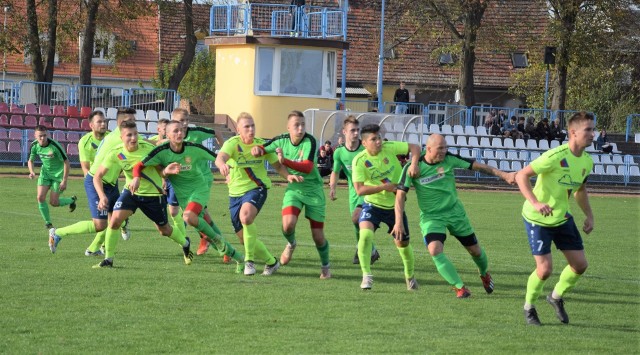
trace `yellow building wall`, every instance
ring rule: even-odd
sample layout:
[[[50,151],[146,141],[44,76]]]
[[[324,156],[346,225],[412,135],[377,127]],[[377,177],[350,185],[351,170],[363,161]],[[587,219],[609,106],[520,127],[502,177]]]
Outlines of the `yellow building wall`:
[[[256,137],[270,138],[285,132],[288,113],[292,110],[303,111],[310,108],[329,109],[334,111],[337,99],[292,97],[282,96],[254,96],[254,85],[256,50],[256,46],[252,44],[225,45],[215,47],[216,63],[216,75],[215,106],[216,114],[226,114],[235,120],[240,112],[248,112],[253,116],[256,124]],[[295,48],[301,49],[306,47],[299,46]]]

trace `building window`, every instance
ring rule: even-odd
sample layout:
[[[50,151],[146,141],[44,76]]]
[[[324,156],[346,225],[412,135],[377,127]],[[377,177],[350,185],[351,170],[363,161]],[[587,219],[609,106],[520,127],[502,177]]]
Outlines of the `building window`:
[[[527,54],[525,53],[513,53],[512,52],[511,57],[513,68],[527,68],[528,66],[528,61]]]
[[[264,47],[258,47],[256,59],[256,70],[254,90],[257,95],[274,95],[335,98],[336,74],[336,55],[334,51],[327,51],[319,50]]]
[[[455,63],[455,57],[450,53],[441,53],[439,57],[439,64],[442,65],[450,65]]]
[[[115,44],[116,38],[114,34],[104,31],[100,30],[96,30],[94,41],[94,47],[92,53],[92,64],[113,64],[112,58],[114,54]],[[79,55],[81,56],[82,47],[83,43],[83,33],[79,37]]]

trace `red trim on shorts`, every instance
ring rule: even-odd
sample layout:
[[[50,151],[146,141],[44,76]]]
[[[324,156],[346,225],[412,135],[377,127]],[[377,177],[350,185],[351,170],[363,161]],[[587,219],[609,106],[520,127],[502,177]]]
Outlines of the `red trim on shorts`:
[[[294,206],[288,206],[282,209],[282,216],[289,215],[293,215],[297,217],[298,217],[301,211],[300,209]]]
[[[320,222],[310,219],[309,220],[311,229],[323,229],[324,223],[325,222]]]
[[[197,215],[198,215],[202,212],[203,206],[200,204],[192,201],[188,203],[185,209],[185,212],[188,211],[195,213]]]

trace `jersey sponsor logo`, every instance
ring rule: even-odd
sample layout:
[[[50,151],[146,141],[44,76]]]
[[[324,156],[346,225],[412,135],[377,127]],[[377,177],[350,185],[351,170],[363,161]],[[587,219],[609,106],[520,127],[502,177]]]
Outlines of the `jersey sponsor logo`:
[[[437,175],[430,176],[428,177],[424,177],[418,180],[421,185],[425,185],[444,178],[445,176],[445,171],[444,167],[438,167],[437,170]]]
[[[370,168],[372,167],[372,163],[368,160],[365,160],[365,167]]]
[[[574,182],[569,174],[565,174],[556,182],[561,185],[571,187],[578,187],[582,184],[581,183],[577,182]]]
[[[192,165],[188,164],[190,165],[182,165],[181,163],[180,167],[180,171],[190,171],[192,169]]]

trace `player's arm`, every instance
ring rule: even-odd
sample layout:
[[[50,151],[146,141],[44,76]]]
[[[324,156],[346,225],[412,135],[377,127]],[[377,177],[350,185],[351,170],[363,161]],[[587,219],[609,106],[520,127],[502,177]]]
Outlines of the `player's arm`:
[[[336,200],[336,188],[339,176],[339,171],[331,171],[329,184],[330,190],[330,199],[332,200]]]
[[[593,230],[594,226],[594,218],[592,210],[590,204],[588,194],[586,188],[586,184],[582,184],[580,188],[573,194],[575,198],[577,203],[582,210],[586,217],[583,226],[583,231],[588,234]]]
[[[31,158],[29,158],[27,163],[29,171],[29,178],[32,179],[35,177],[34,167],[33,162]]]
[[[277,161],[270,163],[274,168],[278,174],[289,182],[291,183],[296,182],[302,182],[304,181],[304,177],[299,175],[290,174],[288,169]]]
[[[90,167],[90,162],[88,161],[80,161],[81,169],[82,167],[83,175],[85,176],[89,173]]]
[[[63,165],[63,176],[59,188],[61,192],[65,190],[66,190],[68,177],[70,170],[70,161],[65,157]]]
[[[534,208],[540,213],[544,216],[552,215],[552,208],[547,204],[539,201],[533,192],[533,190],[530,181],[531,178],[537,175],[537,174],[530,165],[528,165],[518,172],[517,173],[515,179],[520,191],[527,201],[529,201]]]
[[[353,184],[355,189],[358,196],[362,196],[375,194],[384,191],[395,192],[397,187],[395,183],[387,183],[375,186],[368,186],[361,182],[355,182],[354,180]]]
[[[229,166],[226,164],[230,157],[226,152],[220,151],[217,156],[215,160],[215,164],[218,169],[220,173],[223,177],[227,177],[230,171]]]
[[[421,147],[415,144],[409,144],[409,152],[411,155],[411,163],[410,167],[408,171],[409,176],[413,178],[419,176],[420,171],[419,167],[419,163],[421,151]]]
[[[104,191],[102,178],[105,176],[108,171],[108,168],[101,164],[93,177],[93,184],[96,191],[99,197],[98,209],[102,211],[107,210],[108,206],[108,199]]]
[[[405,208],[405,204],[407,192],[402,189],[398,189],[396,193],[396,197],[394,209],[395,215],[395,223],[391,233],[396,239],[400,240],[404,234],[405,230],[404,229],[403,216]]]
[[[307,174],[311,173],[315,164],[312,160],[307,159],[300,162],[293,161],[288,159],[284,157],[283,153],[282,148],[276,148],[275,152],[278,156],[278,161],[283,165],[291,169]]]
[[[471,167],[472,170],[480,172],[484,174],[498,177],[502,179],[506,182],[512,185],[516,182],[515,180],[516,172],[509,173],[482,163],[473,160]]]

